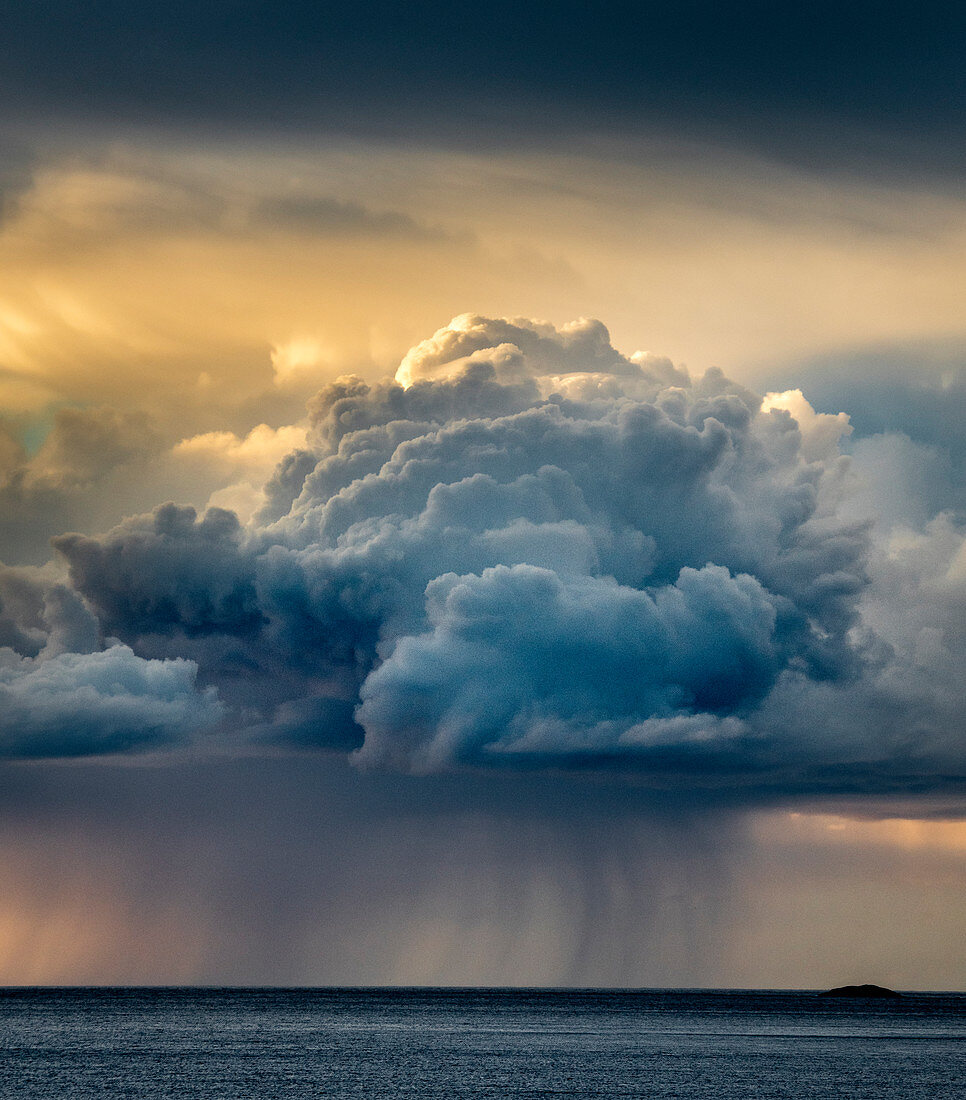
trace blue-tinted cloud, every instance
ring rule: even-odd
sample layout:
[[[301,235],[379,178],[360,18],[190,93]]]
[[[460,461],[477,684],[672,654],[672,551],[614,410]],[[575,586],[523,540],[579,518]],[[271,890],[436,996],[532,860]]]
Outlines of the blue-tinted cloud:
[[[675,585],[659,586],[654,595],[601,578],[579,575],[564,579],[554,571],[519,565],[485,570],[481,576],[440,576],[426,592],[431,633],[403,638],[386,661],[364,682],[358,719],[368,735],[358,759],[434,770],[451,762],[515,764],[533,758],[586,754],[590,757],[636,753],[647,747],[649,734],[642,723],[671,719],[661,732],[689,738],[692,724],[714,741],[721,730],[716,715],[730,715],[765,694],[788,659],[776,630],[780,603],[747,574],[733,577],[723,567],[683,568]]]
[[[920,532],[921,546],[908,558],[877,523],[867,471],[842,453],[849,417],[816,413],[798,390],[762,399],[712,371],[696,382],[664,359],[618,354],[596,321],[565,328],[465,315],[409,352],[396,379],[376,386],[343,379],[311,401],[309,445],[280,463],[263,517],[247,530],[219,509],[203,515],[169,504],[97,538],[73,535],[55,540],[76,586],[103,627],[146,661],[195,661],[202,684],[216,686],[239,736],[354,753],[358,764],[421,771],[466,767],[626,769],[660,784],[808,790],[843,784],[901,785],[914,766],[897,730],[912,721],[927,785],[948,783],[963,763],[953,724],[961,694],[949,673],[964,645],[947,614],[939,628],[934,605],[956,606],[961,539],[954,521]]]
[[[128,647],[103,636],[101,624],[77,593],[43,569],[0,567],[0,758],[39,758],[101,755],[168,746],[216,724],[225,712],[214,687],[198,689],[196,663],[185,659],[149,660],[137,655]]]
[[[148,518],[130,520],[102,541],[71,534],[59,537],[54,544],[71,562],[73,580],[80,590],[95,594],[98,611],[107,632],[163,633],[173,629],[190,636],[214,634],[245,635],[257,627],[261,616],[257,606],[248,557],[240,550],[241,528],[234,513],[212,508],[198,521],[194,508],[166,504],[160,507]]]
[[[0,735],[0,755],[7,757],[67,757],[117,753],[168,745],[216,722],[223,714],[214,688],[198,691],[195,684],[197,666],[186,660],[148,661],[135,656],[128,647],[118,645],[96,653],[63,653],[29,666],[0,667],[0,712],[3,716],[3,731]]]

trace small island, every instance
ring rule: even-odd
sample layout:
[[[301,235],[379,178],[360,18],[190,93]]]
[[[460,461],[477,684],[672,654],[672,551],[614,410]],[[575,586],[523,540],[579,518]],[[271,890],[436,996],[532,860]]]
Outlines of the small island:
[[[887,988],[872,984],[864,984],[862,985],[849,985],[835,988],[818,993],[819,997],[858,998],[897,999],[902,997],[901,993]]]

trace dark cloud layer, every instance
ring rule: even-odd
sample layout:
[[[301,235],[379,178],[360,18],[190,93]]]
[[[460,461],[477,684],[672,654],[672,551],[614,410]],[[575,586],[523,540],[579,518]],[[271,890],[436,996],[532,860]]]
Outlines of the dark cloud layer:
[[[917,168],[961,169],[961,151],[948,137],[960,126],[965,88],[961,62],[966,25],[962,11],[950,4],[719,5],[700,0],[679,4],[519,5],[497,0],[470,8],[436,3],[357,5],[223,0],[206,5],[101,2],[79,11],[61,0],[50,0],[5,11],[6,62],[0,88],[12,119],[41,115],[206,128],[324,129],[461,142],[480,138],[529,143],[588,129],[626,134],[658,126],[678,135],[719,138],[805,160],[873,161],[879,170],[912,170],[912,158],[896,158],[897,139],[915,142]]]
[[[762,400],[713,371],[696,382],[662,358],[620,355],[598,321],[564,327],[465,315],[409,351],[395,380],[374,386],[344,378],[312,399],[308,445],[279,464],[261,520],[243,529],[231,512],[164,505],[101,536],[65,535],[53,541],[70,570],[71,600],[93,626],[74,666],[69,644],[55,645],[49,600],[12,575],[4,632],[19,690],[71,673],[96,712],[89,752],[118,746],[93,665],[137,661],[124,690],[160,712],[144,724],[148,743],[180,736],[219,719],[236,740],[350,752],[359,766],[429,772],[463,768],[621,770],[652,786],[770,791],[956,791],[965,772],[959,726],[965,700],[954,671],[966,648],[954,609],[964,603],[963,539],[954,516],[942,511],[914,529],[877,526],[874,507],[876,462],[843,456],[847,417],[816,414],[798,392]],[[893,436],[875,437],[894,463],[915,468],[920,456]],[[15,745],[34,744],[34,719],[11,704]]]

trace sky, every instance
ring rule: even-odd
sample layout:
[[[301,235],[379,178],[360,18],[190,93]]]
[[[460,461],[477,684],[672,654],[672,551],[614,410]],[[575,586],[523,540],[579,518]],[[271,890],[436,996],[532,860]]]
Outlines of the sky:
[[[8,984],[396,984],[818,988],[866,981],[907,989],[966,989],[966,489],[966,152],[966,15],[943,4],[499,4],[96,1],[87,6],[0,4],[5,63],[0,78],[0,982]]]

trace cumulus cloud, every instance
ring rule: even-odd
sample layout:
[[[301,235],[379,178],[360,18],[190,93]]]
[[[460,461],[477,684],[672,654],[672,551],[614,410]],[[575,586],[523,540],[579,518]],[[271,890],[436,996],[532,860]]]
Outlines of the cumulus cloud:
[[[612,347],[607,329],[599,321],[583,319],[566,325],[559,331],[552,326],[523,319],[496,320],[472,314],[463,314],[409,351],[397,371],[396,380],[406,387],[414,382],[456,378],[463,374],[467,365],[475,360],[492,362],[496,378],[502,382],[535,375],[560,376],[597,373],[635,376],[634,365]]]
[[[582,321],[558,330],[547,324],[463,315],[409,352],[394,379],[374,386],[348,377],[326,388],[310,403],[308,434],[275,468],[258,521],[245,530],[228,511],[166,505],[100,536],[64,535],[54,542],[102,629],[146,661],[192,660],[249,736],[354,753],[358,764],[427,771],[460,767],[618,766],[653,775],[775,777],[836,755],[835,745],[807,750],[795,765],[775,724],[788,699],[812,692],[855,697],[881,669],[888,643],[875,641],[861,611],[871,587],[872,525],[847,507],[856,479],[839,446],[850,430],[847,416],[817,414],[796,390],[760,399],[713,370],[695,382],[665,359],[617,352],[600,322]],[[205,436],[184,443],[238,463],[288,437],[265,430],[265,439]]]
[[[186,660],[145,661],[125,646],[115,646],[93,654],[64,653],[26,669],[0,667],[0,710],[4,717],[0,751],[6,757],[63,757],[115,753],[166,745],[217,721],[222,716],[215,689],[195,690],[196,665]]]
[[[126,646],[104,637],[97,619],[78,594],[44,570],[0,567],[0,757],[32,758],[100,755],[168,745],[217,722],[224,712],[213,686],[200,690],[196,687],[197,665],[185,659],[146,660]]]
[[[552,570],[521,565],[486,569],[481,576],[437,578],[426,590],[431,633],[401,638],[387,660],[363,683],[358,719],[367,736],[358,758],[432,770],[455,760],[475,763],[527,756],[603,755],[634,752],[673,731],[686,739],[695,720],[711,734],[717,729],[714,711],[726,715],[766,693],[786,659],[776,632],[777,602],[754,578],[715,566],[682,569],[676,584],[658,587],[653,595],[603,578],[576,575],[565,579]],[[649,719],[664,720],[664,726],[644,727]]]
[[[90,744],[122,744],[120,710],[143,708],[146,744],[214,721],[224,705],[240,738],[350,753],[359,766],[428,772],[452,769],[619,768],[652,783],[790,790],[871,789],[955,783],[964,766],[957,722],[965,703],[954,672],[966,652],[957,612],[966,597],[961,528],[951,512],[910,527],[908,510],[882,524],[875,506],[888,465],[842,453],[852,433],[848,415],[817,413],[799,389],[757,396],[713,370],[695,381],[664,358],[618,353],[599,321],[564,326],[463,315],[408,352],[393,379],[377,384],[342,378],[311,399],[307,426],[194,436],[176,448],[183,459],[218,466],[230,490],[289,446],[263,491],[261,511],[245,528],[231,510],[165,504],[99,535],[67,534],[53,540],[71,583],[31,598],[23,575],[5,581],[16,616],[0,619],[24,700],[35,683],[52,699],[67,698],[70,675],[96,720]],[[892,456],[892,468],[917,466],[917,445],[888,436],[859,442]],[[101,691],[100,669],[129,664],[120,701]],[[34,737],[24,702],[17,703],[24,746]],[[63,742],[50,716],[51,744]]]
[[[240,550],[240,525],[234,513],[210,508],[199,522],[193,508],[166,504],[157,509],[150,518],[130,520],[103,540],[76,535],[63,535],[54,540],[55,547],[70,561],[72,582],[91,599],[108,631],[144,634],[175,629],[189,636],[215,633],[244,634],[253,629],[261,617],[244,555]]]

